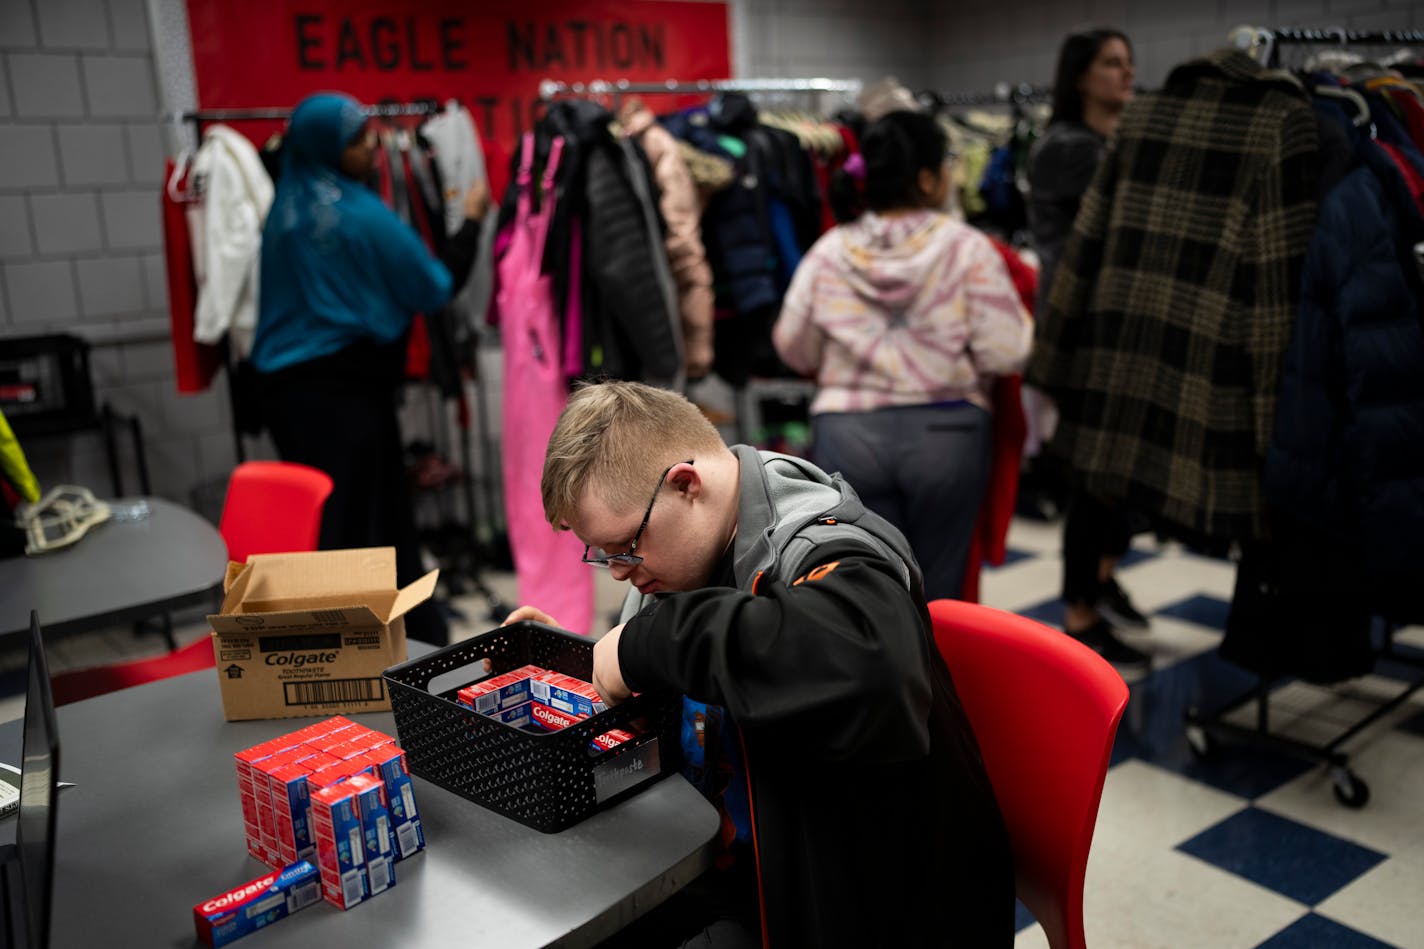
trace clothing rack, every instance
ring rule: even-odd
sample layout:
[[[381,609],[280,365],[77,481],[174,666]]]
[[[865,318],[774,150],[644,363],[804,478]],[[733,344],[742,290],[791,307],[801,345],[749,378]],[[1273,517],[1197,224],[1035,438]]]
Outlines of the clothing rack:
[[[1261,675],[1253,686],[1211,711],[1195,707],[1186,710],[1185,734],[1190,751],[1205,762],[1215,758],[1223,742],[1238,743],[1325,764],[1335,797],[1346,807],[1361,808],[1369,801],[1370,787],[1350,769],[1343,744],[1408,701],[1424,684],[1424,676],[1408,680],[1396,693],[1328,740],[1316,743],[1288,737],[1270,730],[1269,702],[1273,687],[1283,682]],[[1341,28],[1315,29],[1270,29],[1242,26],[1229,33],[1228,41],[1266,66],[1277,66],[1281,46],[1407,46],[1424,45],[1424,30],[1355,32]],[[1424,656],[1414,649],[1401,649],[1394,640],[1399,623],[1383,616],[1382,642],[1374,651],[1376,662],[1417,670],[1424,669]],[[1237,724],[1225,719],[1252,703],[1256,704],[1253,724]]]
[[[252,121],[278,121],[290,118],[294,107],[252,107],[178,111],[161,114],[158,119],[165,124],[177,126],[190,125],[194,134],[190,147],[196,148],[200,141],[204,124]],[[361,107],[364,114],[375,117],[423,116],[441,112],[442,106],[434,101],[423,101],[408,103],[389,102]],[[236,420],[236,394],[231,383],[233,369],[224,346],[224,362],[228,371],[230,408]],[[247,459],[241,433],[235,424],[233,433],[236,459],[239,463]]]
[[[1258,56],[1258,61],[1267,66],[1278,65],[1280,48],[1285,45],[1310,45],[1329,46],[1361,45],[1380,46],[1403,45],[1424,45],[1424,30],[1353,31],[1342,28],[1285,29],[1263,28],[1246,25],[1232,30],[1228,37],[1229,42],[1245,52]]]
[[[474,535],[479,506],[474,488],[473,447],[469,430],[462,429],[460,435],[463,468],[462,493],[470,523],[466,526],[469,533],[468,549],[456,551],[453,555],[461,568],[458,572],[481,594],[489,608],[489,619],[500,620],[509,611],[496,594],[481,578],[480,571],[488,557],[480,548],[479,540]],[[261,121],[282,121],[291,117],[295,107],[248,107],[177,111],[160,115],[160,121],[173,125],[190,125],[198,141],[204,124]],[[438,114],[444,110],[444,104],[432,98],[411,102],[388,101],[362,106],[363,115],[375,118],[417,117]],[[480,440],[488,449],[487,426],[483,388],[472,343],[464,355],[475,384],[474,422],[480,426]],[[493,545],[500,544],[499,517],[492,497],[486,497]],[[237,462],[243,462],[246,453],[241,433],[235,426],[233,432]],[[236,419],[235,392],[232,383],[232,366],[228,363],[229,399]],[[442,431],[436,423],[432,423],[432,437]]]
[[[1347,753],[1341,750],[1342,745],[1368,727],[1399,708],[1424,685],[1424,676],[1409,681],[1388,699],[1327,741],[1316,743],[1285,736],[1270,730],[1269,700],[1274,686],[1291,681],[1260,676],[1255,684],[1221,706],[1208,711],[1195,707],[1187,708],[1185,730],[1188,747],[1197,758],[1208,762],[1217,759],[1222,743],[1242,744],[1325,764],[1334,795],[1341,804],[1354,809],[1362,808],[1369,800],[1370,788],[1349,766]],[[1424,671],[1424,656],[1415,650],[1402,651],[1395,643],[1396,624],[1386,618],[1383,629],[1383,644],[1375,652],[1376,663],[1388,663]],[[1225,719],[1254,701],[1256,707],[1254,724],[1237,724]]]
[[[627,80],[607,81],[603,80],[569,83],[546,79],[539,83],[539,98],[546,103],[564,97],[586,97],[611,96],[616,108],[625,94],[709,94],[721,92],[806,94],[831,94],[854,98],[862,92],[864,85],[861,79],[801,78],[775,78],[675,80],[636,82]],[[815,386],[806,380],[753,377],[743,386],[733,388],[735,437],[738,441],[749,442],[751,431],[750,419],[757,415],[758,400],[777,400],[786,403],[810,399]]]
[[[789,79],[772,78],[697,80],[683,81],[672,79],[654,82],[645,82],[593,80],[587,83],[568,83],[546,79],[539,83],[540,100],[549,101],[562,96],[585,96],[633,94],[731,92],[786,92],[790,93],[811,92],[838,93],[853,96],[861,92],[864,83],[857,79],[842,80],[821,78]]]
[[[290,107],[255,107],[224,109],[197,110],[167,113],[160,117],[162,121],[175,124],[190,123],[199,128],[205,123],[220,122],[277,120],[288,119],[294,109]],[[430,100],[408,103],[388,103],[363,106],[363,114],[374,117],[420,116],[434,114],[442,110],[443,106]]]
[[[957,92],[946,94],[931,91],[923,95],[933,97],[933,104],[940,108],[997,105],[1020,105],[1050,101],[1052,96],[1052,87],[1023,83],[1012,85],[1006,82],[1001,82],[990,92]]]
[[[857,79],[799,78],[751,78],[743,79],[700,80],[636,82],[623,79],[612,81],[598,80],[570,83],[545,79],[538,84],[540,101],[549,102],[562,97],[611,97],[616,111],[626,94],[707,94],[721,92],[799,94],[836,94],[854,98],[863,90],[863,82]]]

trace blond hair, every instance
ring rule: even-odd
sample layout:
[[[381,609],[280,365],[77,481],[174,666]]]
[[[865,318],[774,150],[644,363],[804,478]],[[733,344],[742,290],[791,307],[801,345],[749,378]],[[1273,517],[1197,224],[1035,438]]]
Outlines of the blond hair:
[[[546,517],[556,529],[563,529],[589,486],[610,509],[621,513],[645,504],[659,470],[702,453],[727,450],[723,439],[699,409],[680,394],[634,382],[612,381],[576,386],[548,441],[541,481],[541,493]]]

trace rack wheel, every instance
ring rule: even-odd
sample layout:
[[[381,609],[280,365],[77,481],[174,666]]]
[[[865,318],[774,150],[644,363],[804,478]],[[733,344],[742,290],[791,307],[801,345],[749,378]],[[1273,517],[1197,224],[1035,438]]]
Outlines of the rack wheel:
[[[1352,809],[1362,809],[1369,800],[1370,794],[1369,786],[1348,768],[1339,766],[1331,768],[1330,774],[1334,796],[1343,805]]]
[[[1190,722],[1185,726],[1185,735],[1189,750],[1198,761],[1209,762],[1217,759],[1220,751],[1219,745],[1216,741],[1201,725]]]

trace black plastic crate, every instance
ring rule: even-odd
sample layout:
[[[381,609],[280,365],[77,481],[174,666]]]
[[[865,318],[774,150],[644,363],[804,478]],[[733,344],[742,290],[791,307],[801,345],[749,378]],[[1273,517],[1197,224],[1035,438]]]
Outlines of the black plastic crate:
[[[457,704],[456,693],[467,684],[532,664],[589,682],[592,677],[592,640],[537,623],[523,622],[496,629],[384,671],[400,743],[411,773],[525,825],[549,833],[562,830],[681,768],[679,697],[643,694],[557,732],[537,733],[503,723]],[[590,751],[591,739],[612,729],[635,732],[638,736],[610,750]]]

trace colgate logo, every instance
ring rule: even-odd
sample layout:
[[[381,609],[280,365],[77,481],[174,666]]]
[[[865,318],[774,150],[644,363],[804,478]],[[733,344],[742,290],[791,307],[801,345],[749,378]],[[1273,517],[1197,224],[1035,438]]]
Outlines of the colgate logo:
[[[265,660],[265,664],[278,666],[287,665],[299,668],[309,664],[323,664],[336,662],[337,652],[303,654],[293,653],[280,653],[268,655]]]
[[[556,710],[540,704],[533,704],[531,710],[532,716],[558,728],[564,728],[574,723],[576,719],[565,716]]]
[[[272,886],[276,878],[276,874],[271,874],[221,896],[210,900],[201,905],[202,912],[209,913],[244,902],[257,894],[265,891]]]

